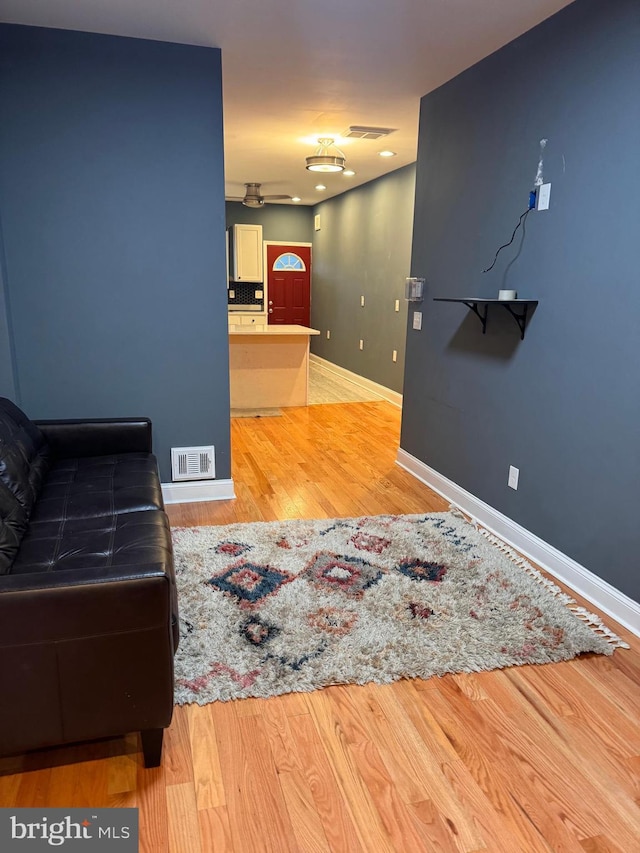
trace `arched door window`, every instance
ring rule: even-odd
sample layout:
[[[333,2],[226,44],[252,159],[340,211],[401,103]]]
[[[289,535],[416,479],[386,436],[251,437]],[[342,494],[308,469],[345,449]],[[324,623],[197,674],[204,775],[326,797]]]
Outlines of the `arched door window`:
[[[278,256],[274,262],[272,269],[275,271],[291,270],[296,271],[306,271],[306,267],[304,262],[300,256],[289,251]]]

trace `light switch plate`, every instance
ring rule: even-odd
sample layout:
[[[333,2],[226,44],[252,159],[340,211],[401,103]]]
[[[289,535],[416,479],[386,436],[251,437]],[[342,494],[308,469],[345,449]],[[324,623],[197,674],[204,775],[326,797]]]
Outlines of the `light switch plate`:
[[[510,466],[509,469],[508,482],[508,486],[516,491],[518,489],[519,473],[519,469],[514,466]]]
[[[551,183],[546,183],[538,187],[537,194],[537,210],[541,211],[549,209],[550,201],[550,197]]]
[[[413,330],[421,330],[422,326],[422,312],[414,311],[413,314]]]

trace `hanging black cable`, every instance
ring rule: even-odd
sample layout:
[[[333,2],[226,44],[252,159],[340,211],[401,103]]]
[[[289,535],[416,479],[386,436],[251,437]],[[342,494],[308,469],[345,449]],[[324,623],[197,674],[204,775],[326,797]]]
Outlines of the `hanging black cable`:
[[[481,272],[487,273],[495,266],[499,253],[505,248],[512,244],[516,234],[520,226],[523,222],[532,208],[531,206],[521,215],[519,220],[508,243],[504,244],[497,250],[492,264]]]

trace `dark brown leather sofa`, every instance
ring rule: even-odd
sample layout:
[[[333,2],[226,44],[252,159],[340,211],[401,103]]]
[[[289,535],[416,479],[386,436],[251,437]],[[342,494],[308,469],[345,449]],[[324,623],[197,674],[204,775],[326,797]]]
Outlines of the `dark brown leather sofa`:
[[[178,615],[169,524],[165,514],[155,458],[151,452],[151,422],[147,419],[32,422],[10,401],[0,397],[0,755],[140,731],[146,767],[160,764],[163,732],[171,721],[173,705],[173,658],[178,641]]]

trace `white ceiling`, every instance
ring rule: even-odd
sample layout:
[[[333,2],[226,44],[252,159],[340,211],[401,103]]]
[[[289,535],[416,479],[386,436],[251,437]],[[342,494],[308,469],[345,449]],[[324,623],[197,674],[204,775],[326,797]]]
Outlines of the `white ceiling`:
[[[225,140],[225,175],[227,196],[243,195],[245,182],[262,182],[262,193],[284,193],[301,196],[303,205],[316,203],[416,160],[419,98],[565,6],[569,0],[388,0],[211,0],[0,0],[0,21],[218,47],[222,48]],[[304,169],[304,158],[313,152],[320,136],[338,137],[349,125],[372,125],[398,129],[384,141],[349,140],[340,146],[356,176],[325,175],[326,193],[314,190],[319,178]],[[398,154],[385,160],[376,154],[385,147]]]

